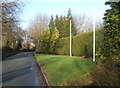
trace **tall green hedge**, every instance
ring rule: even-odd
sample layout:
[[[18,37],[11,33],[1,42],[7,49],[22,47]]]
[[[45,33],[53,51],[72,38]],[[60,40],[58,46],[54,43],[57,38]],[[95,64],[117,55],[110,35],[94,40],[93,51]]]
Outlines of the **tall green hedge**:
[[[75,56],[81,56],[85,55],[86,57],[86,55],[90,57],[91,55],[92,57],[93,51],[93,32],[88,32],[90,33],[82,33],[78,35],[72,37],[72,54]],[[69,55],[69,54],[70,44],[69,46],[70,40],[69,42],[70,38],[68,37],[66,38],[60,38],[57,42],[55,50],[56,54]],[[98,52],[100,48],[101,44],[102,34],[102,30],[100,29],[96,31],[96,52]]]
[[[84,33],[80,34],[76,36],[73,37],[73,41],[72,50],[73,55],[78,56],[86,55],[87,51],[88,52],[88,56],[91,56],[92,54],[92,34],[90,33]],[[84,48],[87,47],[87,50]]]
[[[69,55],[69,51],[70,45],[69,46],[70,40],[69,42],[70,38],[68,37],[66,38],[61,38],[57,41],[55,49],[56,54],[65,55]]]

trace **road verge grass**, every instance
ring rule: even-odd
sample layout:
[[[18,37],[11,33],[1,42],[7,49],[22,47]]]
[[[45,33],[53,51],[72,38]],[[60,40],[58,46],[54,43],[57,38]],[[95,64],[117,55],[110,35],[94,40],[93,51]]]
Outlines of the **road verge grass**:
[[[72,57],[61,55],[55,55],[39,54],[35,53],[35,55],[39,64],[40,64],[45,72],[47,77],[50,82],[51,85],[54,86],[59,85],[65,82],[66,81],[70,81],[78,79],[82,77],[86,74],[90,73],[91,72],[95,69],[96,65],[96,63],[92,61],[92,58],[86,58],[84,59],[78,56],[72,56]]]

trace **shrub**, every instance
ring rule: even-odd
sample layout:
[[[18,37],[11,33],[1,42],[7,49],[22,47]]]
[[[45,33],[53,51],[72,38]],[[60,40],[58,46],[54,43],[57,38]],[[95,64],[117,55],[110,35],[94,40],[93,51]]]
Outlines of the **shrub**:
[[[66,86],[70,88],[73,88],[75,86],[80,86],[77,88],[83,88],[85,86],[90,86],[88,85],[92,84],[92,78],[91,77],[86,75],[87,76],[84,76],[79,79],[70,81],[66,81],[62,84],[60,85],[62,86]]]
[[[120,86],[119,82],[120,84],[119,72],[120,62],[116,61],[108,60],[107,61],[103,62],[105,61],[99,61],[98,64],[98,68],[95,69],[97,70],[94,70],[91,74],[92,79],[93,77],[93,83],[90,85],[95,86]]]
[[[74,86],[80,86],[80,88],[86,87],[99,86],[101,87],[104,86],[102,87],[107,86],[105,87],[109,86],[113,87],[112,86],[118,87],[120,86],[119,82],[120,83],[119,73],[120,69],[119,70],[120,64],[120,62],[116,61],[106,60],[108,61],[103,62],[105,61],[99,61],[98,64],[97,68],[92,72],[91,73],[87,73],[83,76],[80,78],[76,80],[68,81],[66,81],[62,84],[60,85],[70,87],[72,88]]]
[[[8,54],[10,54],[15,51],[11,48],[6,46],[3,46],[2,49],[2,59],[6,58],[6,57],[10,55]]]

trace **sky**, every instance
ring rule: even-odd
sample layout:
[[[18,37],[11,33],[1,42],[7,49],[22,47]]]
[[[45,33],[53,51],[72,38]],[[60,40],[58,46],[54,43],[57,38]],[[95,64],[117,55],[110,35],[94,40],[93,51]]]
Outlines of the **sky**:
[[[72,12],[72,15],[78,15],[76,16],[83,15],[83,14],[91,18],[92,18],[94,14],[97,21],[98,20],[102,20],[102,19],[104,16],[105,10],[109,9],[110,7],[104,4],[107,0],[35,0],[27,1],[27,0],[23,2],[25,2],[25,6],[24,6],[22,11],[23,11],[21,15],[20,16],[21,21],[22,19],[21,26],[23,29],[27,29],[28,25],[29,25],[29,21],[34,19],[37,16],[35,15],[41,14],[46,15],[50,18],[51,15],[56,16],[57,13],[59,16],[62,15],[66,16],[67,14],[68,9],[70,8]]]

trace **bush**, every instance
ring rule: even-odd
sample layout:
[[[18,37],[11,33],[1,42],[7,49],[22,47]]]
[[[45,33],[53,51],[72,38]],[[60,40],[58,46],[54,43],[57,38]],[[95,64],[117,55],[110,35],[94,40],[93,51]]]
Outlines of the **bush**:
[[[3,48],[2,46],[2,59],[7,57],[8,55],[9,57],[9,53],[10,55],[13,51],[14,53],[14,50],[12,48],[4,46]]]
[[[62,86],[66,86],[70,88],[73,88],[73,86],[79,86],[79,88],[84,88],[82,87],[90,86],[93,82],[92,78],[91,77],[90,73],[87,73],[85,74],[81,77],[79,79],[68,81],[66,81],[60,85]]]
[[[3,48],[2,46],[2,54],[9,52],[12,52],[14,50],[12,48],[4,46]]]
[[[112,86],[118,87],[120,86],[119,82],[120,84],[120,80],[119,75],[120,71],[119,66],[120,68],[120,62],[116,61],[106,60],[108,61],[102,62],[104,61],[99,61],[98,64],[98,66],[93,72],[85,74],[85,75],[80,78],[76,80],[69,81],[65,81],[62,85],[61,83],[62,86],[67,86],[73,88],[70,86],[81,86],[81,88],[85,87],[100,86],[100,87],[104,86],[102,87],[107,86],[105,87],[109,86],[113,87]]]
[[[98,64],[98,68],[95,69],[97,70],[94,70],[91,74],[92,79],[93,77],[93,83],[90,85],[97,86],[120,86],[119,82],[120,83],[119,73],[120,69],[119,70],[120,64],[120,62],[116,61],[108,60],[104,62],[103,61],[99,61]]]

